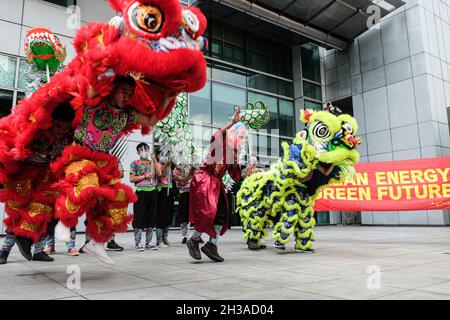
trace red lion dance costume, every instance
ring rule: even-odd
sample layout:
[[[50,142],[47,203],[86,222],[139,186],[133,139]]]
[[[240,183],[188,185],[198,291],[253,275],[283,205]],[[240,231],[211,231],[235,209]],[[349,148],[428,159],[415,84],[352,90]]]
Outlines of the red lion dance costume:
[[[135,93],[130,102],[130,106],[142,114],[156,116],[159,121],[169,114],[175,101],[165,110],[157,109],[166,92],[193,92],[201,89],[206,81],[206,64],[201,51],[205,44],[203,34],[206,28],[206,19],[198,8],[183,8],[177,0],[110,0],[110,5],[121,14],[109,23],[91,23],[81,28],[73,42],[77,55],[70,64],[30,97],[20,101],[10,116],[0,119],[0,182],[6,187],[0,191],[0,200],[5,203],[5,210],[9,217],[4,220],[8,229],[18,236],[32,239],[35,243],[44,234],[48,223],[55,216],[67,227],[74,227],[82,214],[86,213],[88,223],[87,232],[94,241],[101,243],[108,241],[115,232],[126,231],[131,218],[127,209],[130,202],[134,202],[136,198],[131,188],[119,182],[120,175],[116,158],[108,154],[94,151],[84,146],[72,145],[65,147],[60,158],[53,162],[47,175],[25,162],[30,153],[29,146],[39,130],[49,129],[52,123],[51,115],[54,108],[69,101],[75,112],[74,129],[82,120],[84,106],[94,106],[111,93],[115,76],[132,76],[136,81]],[[140,126],[132,124],[126,126],[124,132],[129,133]],[[142,133],[148,133],[151,128],[143,126]]]

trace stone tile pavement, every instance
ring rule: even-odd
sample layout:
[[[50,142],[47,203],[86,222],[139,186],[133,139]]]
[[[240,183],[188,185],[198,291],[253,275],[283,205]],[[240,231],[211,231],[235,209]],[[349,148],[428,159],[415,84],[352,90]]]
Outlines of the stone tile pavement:
[[[285,253],[272,248],[273,240],[268,240],[269,248],[261,252],[252,252],[246,249],[240,229],[230,230],[221,240],[220,251],[225,259],[225,263],[212,263],[205,257],[198,263],[188,256],[186,247],[180,243],[179,231],[171,231],[169,238],[173,246],[155,251],[138,252],[134,250],[132,233],[118,235],[116,241],[125,247],[125,251],[110,253],[116,263],[112,266],[105,265],[87,254],[76,257],[67,256],[63,251],[63,243],[57,243],[57,253],[53,263],[26,262],[21,256],[17,248],[13,249],[8,265],[0,266],[0,299],[173,299],[177,300],[194,299],[290,299],[312,300],[329,299],[450,299],[450,227],[402,227],[326,226],[316,228],[315,254],[296,253],[291,247]],[[66,284],[74,284],[72,270],[80,270],[80,289]],[[77,241],[81,244],[85,235],[77,235]]]

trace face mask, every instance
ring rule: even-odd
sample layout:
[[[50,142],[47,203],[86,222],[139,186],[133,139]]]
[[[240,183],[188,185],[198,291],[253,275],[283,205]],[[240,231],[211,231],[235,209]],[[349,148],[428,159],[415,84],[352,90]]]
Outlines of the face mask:
[[[142,159],[148,159],[149,155],[149,153],[147,152],[140,152],[139,154]]]

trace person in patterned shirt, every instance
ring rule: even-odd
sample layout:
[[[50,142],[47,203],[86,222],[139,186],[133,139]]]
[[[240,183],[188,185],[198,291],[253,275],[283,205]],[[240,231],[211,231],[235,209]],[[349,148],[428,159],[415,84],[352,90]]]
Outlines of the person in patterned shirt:
[[[136,84],[134,79],[130,77],[117,77],[114,81],[115,87],[111,95],[100,101],[100,103],[94,106],[84,106],[82,121],[75,130],[75,140],[80,144],[88,147],[92,150],[107,153],[114,147],[126,126],[132,124],[138,124],[146,126],[153,126],[159,121],[155,115],[151,116],[140,113],[128,106],[128,102],[133,96]],[[177,96],[172,93],[167,93],[160,107],[166,109]]]
[[[146,229],[146,238],[145,249],[150,250],[155,250],[156,246],[151,245],[153,230],[156,224],[157,194],[156,188],[157,184],[155,163],[150,157],[150,148],[148,144],[144,143],[139,143],[136,149],[140,159],[132,162],[130,166],[130,181],[135,184],[136,192],[138,199],[134,204],[133,209],[134,215],[132,224],[134,229],[135,241],[135,247],[137,251],[144,251],[144,248],[141,243],[142,233]]]
[[[129,106],[129,102],[134,94],[136,83],[132,77],[117,76],[114,80],[114,86],[111,95],[105,97],[95,106],[84,105],[82,120],[75,130],[74,138],[77,145],[65,149],[61,161],[54,165],[54,169],[61,178],[60,186],[64,189],[58,200],[58,212],[61,222],[55,229],[55,237],[60,240],[68,240],[70,236],[70,227],[77,224],[78,217],[85,213],[88,221],[87,231],[93,239],[85,245],[83,250],[93,255],[109,265],[115,263],[106,253],[104,245],[114,234],[127,229],[127,224],[132,218],[127,211],[128,203],[133,202],[135,197],[131,190],[118,179],[118,166],[109,165],[116,162],[116,158],[109,154],[126,128],[131,125],[136,124],[147,126],[154,126],[159,120],[156,114],[150,115],[140,113]],[[156,106],[156,110],[167,110],[176,99],[176,93],[167,91],[164,96],[160,105]],[[77,183],[70,179],[74,175],[79,178]],[[86,170],[97,172],[90,176]],[[90,186],[85,189],[81,185]],[[106,189],[113,189],[108,193]]]

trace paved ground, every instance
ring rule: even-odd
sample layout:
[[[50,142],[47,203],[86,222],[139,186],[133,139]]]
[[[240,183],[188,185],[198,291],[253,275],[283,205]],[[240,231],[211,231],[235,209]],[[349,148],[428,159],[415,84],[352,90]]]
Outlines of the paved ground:
[[[178,244],[152,252],[136,252],[132,247],[132,233],[119,235],[117,241],[127,248],[124,252],[111,254],[117,263],[113,266],[106,266],[90,256],[70,257],[62,253],[55,255],[56,262],[50,264],[25,262],[15,247],[8,264],[0,267],[0,299],[307,299],[450,299],[450,228],[364,227],[340,227],[328,226],[317,228],[316,254],[305,254],[288,251],[283,253],[271,248],[263,252],[250,252],[243,244],[240,230],[233,230],[226,235],[221,244],[221,251],[226,260],[224,263],[211,263],[206,257],[200,262],[195,262],[189,258],[185,246]],[[81,286],[80,290],[67,288],[68,266],[81,269]],[[179,241],[178,231],[173,231],[169,239],[174,243]],[[78,235],[79,243],[84,239],[84,235]]]

